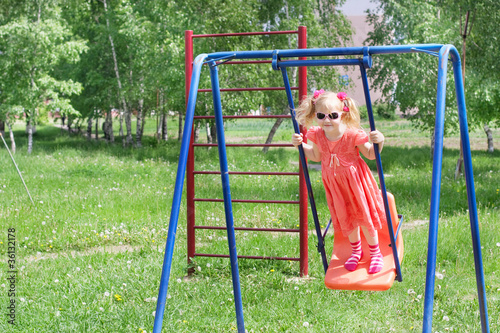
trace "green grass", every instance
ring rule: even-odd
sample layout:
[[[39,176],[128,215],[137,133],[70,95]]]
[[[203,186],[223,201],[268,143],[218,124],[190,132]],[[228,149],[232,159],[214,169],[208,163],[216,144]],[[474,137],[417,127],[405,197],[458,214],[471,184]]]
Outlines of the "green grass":
[[[39,126],[31,156],[26,154],[26,139],[22,126],[16,127],[17,162],[35,202],[33,208],[5,149],[0,154],[3,171],[0,177],[0,261],[0,306],[5,310],[8,304],[7,229],[16,228],[16,327],[9,326],[4,315],[0,321],[1,332],[151,332],[161,271],[180,146],[176,139],[177,123],[173,118],[168,124],[172,139],[159,144],[147,130],[142,149],[128,148],[68,135],[51,126]],[[239,260],[239,266],[246,328],[250,332],[411,332],[422,330],[428,226],[432,165],[428,137],[413,130],[406,121],[378,121],[378,125],[388,139],[382,155],[387,188],[395,195],[399,213],[404,215],[405,256],[402,267],[404,280],[385,292],[333,291],[324,288],[321,261],[315,247],[316,239],[311,231],[309,238],[309,278],[300,280],[298,262]],[[453,175],[458,151],[450,146],[444,150],[437,259],[437,270],[443,277],[436,279],[433,331],[478,332],[480,327],[465,183],[462,177],[455,182]],[[197,257],[194,262],[195,273],[191,280],[184,279],[187,270],[186,245],[186,206],[182,200],[163,326],[165,332],[223,332],[236,330],[236,323],[229,260]],[[487,154],[484,150],[473,150],[473,162],[489,313],[490,331],[500,331],[500,279],[499,275],[500,235],[499,153]],[[228,148],[229,170],[234,171],[298,171],[297,152],[289,148],[273,148],[266,154],[251,148]],[[232,199],[267,199],[296,200],[298,191],[297,177],[231,176]],[[294,205],[233,204],[236,225],[291,228],[297,226],[298,210]],[[298,235],[237,231],[238,254],[298,257]],[[273,121],[239,121],[226,124],[226,142],[264,142]],[[205,230],[196,232],[197,252],[227,253],[227,236],[223,231]],[[196,203],[197,225],[225,225],[223,203]],[[219,176],[196,176],[196,197],[223,197]],[[321,224],[326,224],[329,217],[319,171],[310,171]],[[218,154],[216,149],[196,148],[196,170],[218,170]],[[292,126],[284,123],[275,136],[275,141],[288,142]],[[326,240],[327,254],[331,253],[333,241],[330,233]],[[483,134],[475,131],[470,137],[481,139]],[[314,229],[311,215],[309,229]],[[500,139],[496,130],[495,141]]]

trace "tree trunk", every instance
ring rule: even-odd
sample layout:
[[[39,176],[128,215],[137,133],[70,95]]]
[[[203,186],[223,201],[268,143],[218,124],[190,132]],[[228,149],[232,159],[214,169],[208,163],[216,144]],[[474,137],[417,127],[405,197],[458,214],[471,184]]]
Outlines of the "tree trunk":
[[[110,32],[110,28],[109,19],[107,16],[107,4],[106,0],[102,0],[106,14],[106,23],[108,30],[108,35],[111,47],[112,54],[114,63],[114,69],[117,80],[118,88],[118,97],[122,104],[123,110],[126,117],[127,135],[126,140],[123,136],[123,130],[121,129],[121,133],[123,140],[123,144],[124,146],[132,143],[131,127],[130,120],[130,114],[125,99],[122,94],[122,86],[118,66],[116,52],[113,39]],[[121,127],[121,122],[119,126]]]
[[[142,147],[142,131],[143,125],[142,127],[143,117],[143,104],[144,100],[140,99],[138,105],[137,115],[136,130],[136,146],[138,147]]]
[[[212,137],[211,133],[210,124],[209,122],[206,122],[206,131],[207,139],[207,143],[212,143]]]
[[[182,140],[182,136],[183,132],[182,133],[183,128],[182,123],[182,112],[179,111],[179,122],[178,137],[178,141],[181,141]]]
[[[456,181],[461,174],[462,174],[463,166],[463,148],[462,141],[460,138],[460,152],[459,157],[457,160],[457,162],[455,170],[454,178]]]
[[[144,110],[142,113],[141,129],[141,141],[144,134],[144,129],[146,120],[145,118],[145,114],[146,114]]]
[[[72,119],[73,120],[69,115],[68,118],[68,126],[67,124],[68,131],[68,135],[71,136],[71,132],[72,130],[71,128],[73,123]]]
[[[138,147],[142,147],[142,141],[144,116],[144,100],[142,97],[139,99],[138,106],[137,114],[136,129],[136,146]],[[143,96],[144,92],[143,77],[140,78],[141,85],[140,83],[140,88],[141,96]]]
[[[494,152],[493,139],[493,135],[491,130],[487,124],[485,124],[483,128],[487,136],[487,138],[488,150],[487,148],[488,153],[492,153]]]
[[[98,130],[99,118],[96,118],[95,131],[95,138],[97,142],[98,139]]]
[[[87,140],[91,140],[92,132],[92,117],[88,117],[87,134]]]
[[[125,121],[127,133],[125,142],[125,146],[127,146],[131,145],[133,141],[132,134],[131,116],[131,112],[129,110],[125,115]]]
[[[105,119],[106,124],[106,128],[107,132],[106,135],[109,143],[114,143],[113,123],[112,118],[112,108],[111,106],[109,111],[106,115],[106,121]]]
[[[31,119],[30,121],[28,121],[27,129],[28,135],[28,153],[31,154],[33,147],[33,131],[31,123]]]
[[[164,111],[162,115],[161,130],[162,139],[163,141],[167,141],[168,139],[168,128],[167,126],[168,116],[167,112],[169,111]]]
[[[159,114],[159,116],[157,116],[157,123],[156,134],[156,138],[157,138],[159,142],[162,134],[163,119],[164,115],[163,114]]]
[[[282,122],[283,122],[284,118],[277,118],[273,126],[270,131],[266,140],[265,144],[270,144],[272,141],[275,134]],[[263,146],[262,152],[266,154],[269,149],[269,146],[265,146],[264,148]]]
[[[124,140],[123,123],[123,113],[124,112],[120,111],[119,122],[120,126],[119,127],[119,134],[122,139],[122,141]]]
[[[11,152],[14,154],[16,151],[16,145],[14,137],[14,135],[11,124],[8,121],[7,123],[8,129],[9,129],[11,144]]]
[[[200,122],[196,122],[194,126],[194,142],[197,143],[199,139],[199,135],[201,126],[201,123]]]
[[[217,132],[216,125],[217,124],[214,123],[210,124],[210,130],[212,139],[212,143],[218,144],[217,143]]]

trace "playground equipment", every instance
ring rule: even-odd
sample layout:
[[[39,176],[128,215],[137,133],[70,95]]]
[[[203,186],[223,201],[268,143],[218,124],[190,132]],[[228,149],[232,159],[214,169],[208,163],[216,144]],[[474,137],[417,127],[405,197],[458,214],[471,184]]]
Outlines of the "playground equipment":
[[[295,66],[327,66],[350,65],[359,66],[361,70],[368,112],[372,114],[367,78],[365,70],[373,65],[371,55],[386,54],[395,54],[420,52],[439,57],[435,131],[435,147],[434,151],[427,264],[424,309],[423,332],[431,332],[432,324],[436,261],[443,141],[446,80],[448,61],[452,61],[457,99],[462,146],[464,155],[465,177],[466,181],[478,295],[482,332],[489,332],[485,286],[479,233],[477,212],[464,93],[459,54],[454,46],[438,44],[421,44],[417,45],[332,48],[227,52],[198,55],[193,64],[193,72],[184,130],[170,220],[155,319],[154,332],[160,332],[164,313],[174,245],[191,131],[193,123],[194,110],[201,68],[203,64],[208,64],[210,70],[219,152],[219,158],[223,188],[227,230],[232,272],[234,297],[238,332],[245,332],[238,267],[227,162],[218,74],[218,62],[230,59],[272,59],[273,69],[282,71],[290,107],[293,113],[293,103],[285,68]],[[388,227],[397,279],[402,279],[395,236],[393,229],[393,222],[389,222]],[[390,210],[381,167],[380,157],[377,153],[377,163],[386,212]],[[358,59],[333,59],[303,60],[304,57],[345,56],[347,55],[362,56]],[[373,117],[370,115],[370,127],[374,129]],[[282,60],[298,56],[299,60]],[[301,149],[301,162],[306,163]],[[322,241],[321,233],[318,233],[320,246]]]

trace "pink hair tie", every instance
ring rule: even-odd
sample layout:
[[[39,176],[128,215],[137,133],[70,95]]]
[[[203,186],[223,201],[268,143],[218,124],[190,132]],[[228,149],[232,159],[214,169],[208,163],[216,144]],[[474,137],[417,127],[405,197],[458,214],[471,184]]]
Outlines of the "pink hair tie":
[[[319,89],[321,90],[315,90],[313,96],[313,102],[311,103],[315,104],[317,99],[325,92],[324,89]]]
[[[344,103],[343,111],[345,112],[349,112],[350,110],[348,106],[347,105],[347,94],[344,92],[341,92],[337,93],[337,98]]]

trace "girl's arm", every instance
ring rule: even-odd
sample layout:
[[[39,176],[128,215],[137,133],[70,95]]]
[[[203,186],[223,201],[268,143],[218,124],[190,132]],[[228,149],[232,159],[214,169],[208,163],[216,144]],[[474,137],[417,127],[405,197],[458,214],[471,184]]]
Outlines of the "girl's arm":
[[[376,155],[375,154],[374,145],[368,142],[364,143],[366,144],[360,145],[358,147],[359,151],[367,158],[371,160],[375,159]],[[369,136],[370,140],[371,141],[378,144],[379,148],[379,152],[381,152],[383,148],[383,146],[385,139],[382,133],[377,130],[370,132]]]
[[[303,149],[304,151],[305,157],[312,161],[319,162],[321,161],[321,153],[318,148],[316,144],[313,142],[309,143],[311,144],[305,143],[303,143],[303,134],[298,134],[294,133],[292,137],[292,144],[296,147],[297,147],[302,144]]]

